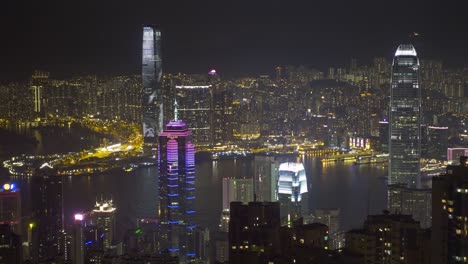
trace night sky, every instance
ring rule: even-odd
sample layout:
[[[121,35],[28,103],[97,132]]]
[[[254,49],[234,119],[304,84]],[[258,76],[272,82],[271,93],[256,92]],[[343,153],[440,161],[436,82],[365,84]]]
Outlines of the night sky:
[[[224,0],[212,1],[194,0],[110,1],[104,0],[20,1],[6,0],[0,11],[0,78],[4,80],[23,79],[30,75],[33,69],[49,70],[54,78],[64,78],[88,73],[105,74],[139,74],[141,58],[141,25],[146,24],[160,25],[163,35],[163,58],[164,72],[204,73],[213,67],[226,77],[263,74],[271,74],[275,65],[283,64],[304,65],[324,70],[330,66],[348,66],[351,57],[358,57],[358,64],[367,63],[375,56],[383,56],[391,59],[394,49],[402,42],[407,42],[410,31],[422,34],[415,45],[421,58],[441,59],[448,67],[468,67],[468,1],[389,1],[385,0],[363,1],[346,1],[240,0],[234,1]]]

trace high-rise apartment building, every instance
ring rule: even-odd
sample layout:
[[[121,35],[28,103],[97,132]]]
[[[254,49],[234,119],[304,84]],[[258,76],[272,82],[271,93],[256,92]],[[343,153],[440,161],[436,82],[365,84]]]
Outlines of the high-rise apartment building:
[[[446,174],[439,177],[434,177],[432,185],[433,189],[432,199],[433,211],[432,234],[432,263],[464,263],[468,261],[468,157],[462,156],[460,159],[460,165],[448,166]]]
[[[157,142],[159,133],[163,130],[163,97],[161,81],[162,77],[161,37],[161,32],[154,26],[149,25],[143,27],[142,64],[142,80],[143,88],[142,101],[143,123],[143,137],[144,141],[143,148],[144,153],[148,155],[155,155],[157,150]]]
[[[280,243],[280,207],[278,202],[251,202],[247,204],[240,202],[232,202],[230,206],[231,207],[230,216],[231,220],[229,224],[229,263],[264,263],[260,261],[279,253],[281,248]]]
[[[432,219],[431,189],[423,188],[409,188],[405,186],[396,184],[388,185],[388,209],[391,213],[395,214],[399,214],[412,215],[413,219],[420,222],[422,228],[430,228]]]
[[[418,186],[420,179],[420,142],[421,138],[420,123],[421,97],[421,89],[419,81],[419,60],[415,48],[409,44],[402,44],[397,49],[393,60],[391,86],[391,99],[389,113],[390,140],[389,143],[390,160],[389,167],[389,184],[402,184],[414,186]]]
[[[330,249],[335,250],[343,247],[344,245],[342,237],[342,233],[340,231],[340,209],[336,208],[321,208],[315,210],[314,214],[314,218],[313,222],[323,224],[327,226],[330,239],[329,244]]]
[[[399,264],[403,263],[414,264],[426,264],[430,263],[429,248],[430,240],[427,234],[420,226],[410,215],[390,214],[386,214],[380,215],[370,215],[365,222],[363,229],[358,229],[352,230],[346,233],[346,241],[345,250],[351,253],[362,256],[362,263],[369,264]]]
[[[178,256],[181,262],[190,261],[197,257],[195,252],[194,243],[194,234],[196,226],[192,223],[195,212],[194,201],[195,203],[195,149],[191,139],[192,134],[183,121],[171,121],[166,125],[166,129],[160,134],[159,141],[159,199],[158,214],[161,225],[162,241],[162,248],[168,249],[171,255]]]

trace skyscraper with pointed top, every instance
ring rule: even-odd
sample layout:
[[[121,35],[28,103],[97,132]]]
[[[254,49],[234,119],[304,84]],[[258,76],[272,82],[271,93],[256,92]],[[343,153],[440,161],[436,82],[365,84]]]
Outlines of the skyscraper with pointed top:
[[[393,60],[391,86],[391,97],[389,113],[389,133],[390,137],[389,142],[390,161],[389,168],[389,184],[400,184],[415,187],[419,185],[420,177],[420,142],[421,138],[420,125],[421,97],[421,90],[419,78],[419,60],[415,48],[410,44],[402,44],[397,49]]]
[[[158,215],[161,225],[161,250],[167,249],[172,256],[178,256],[181,264],[197,258],[195,251],[195,227],[193,219],[195,214],[195,150],[192,140],[192,134],[184,122],[177,120],[178,116],[177,111],[177,104],[175,101],[175,119],[167,124],[165,130],[159,135],[159,152],[158,156],[159,172],[159,186]]]
[[[152,25],[144,25],[143,30],[142,61],[142,79],[143,91],[142,96],[143,128],[143,152],[147,155],[154,155],[157,153],[158,135],[163,129],[163,107],[162,78],[161,36],[161,31]]]

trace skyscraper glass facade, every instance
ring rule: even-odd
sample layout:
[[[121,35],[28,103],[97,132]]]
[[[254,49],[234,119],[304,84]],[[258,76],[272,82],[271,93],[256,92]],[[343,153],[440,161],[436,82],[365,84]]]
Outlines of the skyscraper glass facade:
[[[178,110],[178,114],[180,119],[184,120],[193,132],[193,140],[196,145],[208,145],[212,144],[212,135],[213,131],[212,118],[212,85],[179,85],[175,87],[175,92]]]
[[[419,60],[413,45],[399,45],[394,57],[392,69],[391,92],[391,100],[389,112],[390,120],[390,131],[389,150],[390,154],[389,175],[389,184],[402,184],[412,186],[418,186],[420,175],[420,140],[421,136],[420,127],[421,93],[421,89],[419,81]]]
[[[168,249],[172,255],[177,255],[181,262],[188,261],[196,258],[195,249],[194,232],[196,227],[193,223],[195,211],[195,149],[192,143],[192,133],[187,128],[186,123],[179,121],[171,121],[167,125],[165,130],[160,134],[159,141],[159,209],[158,213],[161,225],[162,243],[162,249]]]
[[[143,26],[142,76],[143,92],[142,96],[143,128],[143,133],[144,141],[143,150],[145,154],[155,154],[157,150],[157,141],[159,133],[163,130],[163,108],[162,87],[161,83],[162,75],[161,40],[161,32],[153,26]]]
[[[280,164],[279,168],[278,189],[278,201],[280,202],[281,210],[281,216],[283,223],[288,216],[290,220],[291,219],[296,219],[302,216],[302,213],[306,213],[301,209],[307,206],[303,206],[303,201],[308,199],[303,199],[303,195],[308,192],[306,175],[304,167],[302,163],[295,163],[289,162]]]

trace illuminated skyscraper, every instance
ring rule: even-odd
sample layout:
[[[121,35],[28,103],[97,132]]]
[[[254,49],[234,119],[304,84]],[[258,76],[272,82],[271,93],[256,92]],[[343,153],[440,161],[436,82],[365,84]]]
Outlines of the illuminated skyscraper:
[[[278,201],[280,202],[281,210],[281,219],[284,224],[288,218],[288,221],[297,219],[302,216],[303,213],[306,213],[303,207],[307,208],[306,204],[306,199],[302,199],[304,194],[308,192],[306,175],[304,167],[302,163],[295,163],[289,162],[280,164],[279,168],[278,189]]]
[[[104,235],[103,243],[105,249],[111,248],[114,239],[115,233],[115,219],[116,209],[113,205],[112,199],[107,201],[103,200],[96,203],[95,207],[92,212],[92,224],[102,228]]]
[[[72,263],[75,264],[83,264],[84,262],[84,244],[83,225],[84,215],[82,214],[75,214],[74,216],[74,220],[72,232]]]
[[[161,32],[153,26],[144,26],[143,29],[142,76],[143,92],[142,96],[143,128],[144,143],[143,148],[144,153],[148,155],[155,155],[157,150],[157,141],[159,133],[163,130],[163,100],[161,80],[162,76],[161,40]]]
[[[162,230],[162,249],[167,248],[172,255],[177,256],[182,263],[187,262],[197,257],[195,253],[194,244],[194,230],[196,226],[193,223],[193,217],[195,213],[195,150],[192,140],[192,133],[187,128],[186,124],[181,121],[171,121],[166,125],[166,129],[160,134],[159,139],[159,203],[158,212]],[[177,111],[175,115],[177,117]]]
[[[40,117],[43,112],[43,97],[44,85],[50,75],[46,72],[43,72],[35,70],[33,76],[32,75],[31,87],[33,91],[34,100],[34,107],[33,109],[35,113]]]
[[[421,89],[419,81],[419,60],[415,48],[411,45],[407,44],[405,45],[400,45],[396,51],[393,61],[391,87],[390,118],[389,122],[390,132],[389,150],[390,154],[389,175],[389,184],[401,184],[415,186],[419,185],[420,173],[420,143],[421,137],[420,120],[421,98]]]

